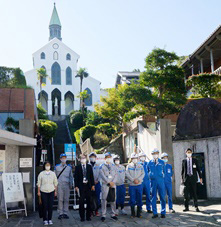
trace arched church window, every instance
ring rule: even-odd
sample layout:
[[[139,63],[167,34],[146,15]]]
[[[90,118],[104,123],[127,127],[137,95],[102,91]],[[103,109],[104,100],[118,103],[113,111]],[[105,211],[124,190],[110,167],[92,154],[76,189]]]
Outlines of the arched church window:
[[[71,60],[71,55],[68,53],[66,56],[66,60]]]
[[[46,84],[46,78],[42,78],[42,83]],[[46,70],[45,66],[41,66],[41,68],[45,69],[45,72]]]
[[[60,66],[56,61],[52,66],[51,73],[52,75],[51,76],[52,80],[52,84],[57,85],[61,85],[61,70]]]
[[[72,85],[72,71],[70,67],[69,66],[66,70],[66,85]]]
[[[45,59],[45,53],[43,51],[40,56],[41,59]]]
[[[53,55],[53,60],[58,60],[58,52],[56,50]]]
[[[90,89],[88,88],[84,89],[86,90],[88,95],[90,96],[84,100],[85,106],[92,106],[92,93]]]

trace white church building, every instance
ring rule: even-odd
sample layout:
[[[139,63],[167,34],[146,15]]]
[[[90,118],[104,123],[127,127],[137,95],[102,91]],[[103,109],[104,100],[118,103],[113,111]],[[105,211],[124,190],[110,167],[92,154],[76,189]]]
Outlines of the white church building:
[[[42,105],[47,111],[48,115],[55,115],[55,105],[58,105],[58,115],[67,115],[72,110],[78,110],[80,107],[80,99],[77,97],[80,92],[80,79],[75,77],[77,74],[77,64],[80,56],[62,42],[61,33],[61,25],[55,4],[49,26],[50,35],[48,43],[33,54],[33,69],[25,73],[27,84],[34,88],[35,92],[36,101],[38,104],[40,97]],[[100,103],[100,93],[101,91],[100,86],[101,82],[90,76],[83,79],[83,91],[86,89],[89,96],[84,102],[88,110],[93,110],[93,105],[96,103]],[[42,86],[42,90],[40,95],[40,82],[38,79],[37,70],[37,69],[44,68],[48,76],[43,82],[45,86]]]

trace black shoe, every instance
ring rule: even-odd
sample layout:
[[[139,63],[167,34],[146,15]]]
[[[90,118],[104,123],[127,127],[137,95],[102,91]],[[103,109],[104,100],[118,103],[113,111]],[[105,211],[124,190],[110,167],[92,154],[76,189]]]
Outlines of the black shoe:
[[[135,207],[133,206],[131,206],[131,218],[134,218],[135,216]]]
[[[188,212],[189,210],[189,208],[186,208],[182,211],[184,212]]]
[[[59,215],[58,218],[60,221],[63,217],[63,215]]]
[[[154,215],[152,217],[153,219],[158,218],[158,214]]]
[[[112,219],[117,221],[119,219],[115,216],[110,217],[112,218]]]
[[[142,218],[141,213],[141,207],[137,206],[137,216],[138,218]]]
[[[150,210],[147,210],[147,213],[154,213]]]
[[[69,216],[67,214],[63,214],[63,218],[65,219],[69,219]]]
[[[89,221],[91,221],[91,218],[87,218],[86,220]]]
[[[200,212],[199,208],[197,206],[196,208],[196,212]]]
[[[84,219],[79,220],[82,222],[83,222],[86,220]]]
[[[105,221],[105,217],[101,217],[101,221],[104,222]]]
[[[165,214],[161,214],[161,218],[165,218]]]

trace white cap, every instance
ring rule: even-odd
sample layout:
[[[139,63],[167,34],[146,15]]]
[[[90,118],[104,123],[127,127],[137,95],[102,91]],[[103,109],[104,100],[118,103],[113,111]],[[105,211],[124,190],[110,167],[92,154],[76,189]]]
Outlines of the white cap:
[[[113,159],[120,159],[120,156],[118,155],[114,155]]]
[[[144,152],[140,152],[142,153],[139,153],[139,157],[145,156],[146,158],[146,154]]]
[[[151,154],[158,153],[159,153],[159,151],[156,147],[151,153]]]
[[[168,154],[164,152],[161,156],[161,158],[168,157]]]
[[[138,154],[134,153],[132,153],[130,157],[132,159],[138,158]]]

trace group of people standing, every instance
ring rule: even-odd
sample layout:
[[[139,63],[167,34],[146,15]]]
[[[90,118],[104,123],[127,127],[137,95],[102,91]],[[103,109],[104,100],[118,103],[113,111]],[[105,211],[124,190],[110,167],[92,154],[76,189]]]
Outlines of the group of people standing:
[[[129,185],[129,190],[131,213],[131,218],[141,218],[142,208],[143,204],[142,199],[144,193],[146,196],[146,209],[147,213],[153,213],[152,218],[158,218],[157,205],[157,198],[159,194],[161,206],[161,218],[165,218],[166,212],[166,195],[168,198],[169,212],[174,214],[172,198],[172,180],[173,172],[172,165],[168,164],[168,154],[164,153],[160,156],[159,150],[155,149],[151,152],[153,159],[148,162],[145,153],[137,153],[136,150],[131,155],[129,163],[126,168],[120,162],[120,157],[117,155],[112,156],[110,152],[105,152],[105,159],[104,163],[100,165],[96,163],[97,154],[93,152],[89,155],[89,163],[86,156],[82,154],[79,158],[80,164],[76,167],[73,175],[71,166],[66,164],[66,155],[62,153],[60,157],[61,163],[56,166],[54,172],[50,170],[51,166],[49,162],[44,163],[44,170],[38,175],[38,196],[41,196],[43,207],[43,217],[44,225],[52,225],[52,212],[54,196],[58,196],[58,207],[59,219],[68,219],[68,213],[70,190],[73,186],[73,181],[77,193],[79,197],[79,211],[81,222],[87,221],[91,221],[91,216],[101,216],[101,221],[104,222],[107,214],[107,201],[110,191],[114,191],[114,199],[110,200],[111,212],[111,218],[117,220],[119,214],[124,215],[128,215],[124,208],[126,194],[125,179]],[[182,180],[185,186],[184,194],[185,200],[185,211],[189,211],[189,197],[191,191],[193,191],[194,203],[197,211],[199,211],[197,202],[196,189],[196,175],[198,172],[202,183],[201,175],[197,161],[191,158],[192,151],[189,149],[186,151],[187,157],[182,164]],[[92,212],[91,207],[91,196],[96,195],[97,209]],[[98,211],[101,205],[101,215]],[[85,201],[87,205],[85,209]]]

